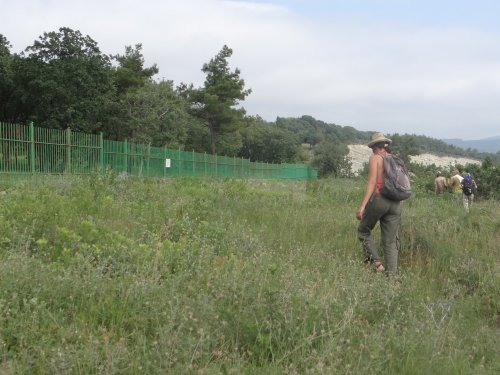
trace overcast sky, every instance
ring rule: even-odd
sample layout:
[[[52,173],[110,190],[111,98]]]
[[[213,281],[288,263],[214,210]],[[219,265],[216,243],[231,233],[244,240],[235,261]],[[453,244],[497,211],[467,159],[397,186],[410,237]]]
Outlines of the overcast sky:
[[[258,115],[269,121],[275,121],[277,117],[296,117],[307,115],[326,122],[359,129],[396,133],[421,134],[436,138],[478,139],[500,135],[500,0],[258,0],[251,1],[229,0],[15,0],[0,0],[2,19],[0,31],[12,44],[11,52],[19,53],[46,32],[56,31],[61,27],[69,27],[95,39],[103,54],[124,54],[125,46],[141,43],[147,67],[156,63],[160,70],[158,78],[202,86],[205,77],[200,68],[219,52],[224,44],[233,49],[230,66],[241,70],[241,76],[252,93],[242,104],[250,115]]]

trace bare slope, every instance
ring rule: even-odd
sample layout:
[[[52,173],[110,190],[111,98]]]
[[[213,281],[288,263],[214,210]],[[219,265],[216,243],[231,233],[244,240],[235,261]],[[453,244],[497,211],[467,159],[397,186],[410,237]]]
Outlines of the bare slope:
[[[459,164],[464,165],[469,163],[474,164],[480,164],[481,162],[477,160],[468,158],[446,156],[442,157],[427,153],[411,157],[412,162],[424,165],[428,165],[435,164],[436,166],[445,168]],[[352,160],[352,170],[356,173],[363,169],[363,164],[367,162],[372,150],[365,145],[349,145],[349,156]]]

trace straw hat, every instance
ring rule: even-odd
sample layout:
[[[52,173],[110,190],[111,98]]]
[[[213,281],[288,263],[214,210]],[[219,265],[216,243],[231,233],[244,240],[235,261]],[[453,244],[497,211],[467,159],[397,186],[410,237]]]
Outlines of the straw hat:
[[[386,143],[391,144],[392,142],[392,140],[387,138],[380,132],[375,132],[372,136],[370,141],[367,145],[368,147],[372,147],[374,145],[378,143]]]

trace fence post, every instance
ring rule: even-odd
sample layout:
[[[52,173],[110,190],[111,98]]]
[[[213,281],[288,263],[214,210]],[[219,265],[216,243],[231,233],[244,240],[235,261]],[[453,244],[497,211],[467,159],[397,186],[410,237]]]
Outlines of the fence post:
[[[215,156],[215,176],[217,179],[218,175],[218,167],[217,158],[217,154],[213,155]]]
[[[162,162],[163,166],[163,176],[165,179],[166,173],[166,168],[167,170],[166,166],[167,152],[166,146],[163,147],[164,151],[164,153],[163,164]]]
[[[101,173],[104,173],[104,145],[103,132],[100,132],[99,137],[99,159],[100,169]]]
[[[33,175],[35,172],[35,151],[34,132],[34,127],[33,122],[30,122],[29,127],[29,132],[30,152],[30,170]]]
[[[195,153],[193,148],[192,153],[192,170],[194,178],[196,176],[195,159]]]
[[[147,152],[147,158],[146,169],[146,173],[145,175],[149,177],[150,176],[149,171],[150,164],[151,150],[151,143],[148,143]]]
[[[124,141],[124,170],[125,174],[128,174],[128,142],[126,138]]]
[[[179,146],[178,151],[178,176],[181,176],[181,149]]]
[[[207,165],[208,161],[207,160],[207,155],[205,151],[204,153],[204,177],[207,177]]]
[[[71,129],[68,127],[66,130],[66,164],[65,173],[71,173]]]

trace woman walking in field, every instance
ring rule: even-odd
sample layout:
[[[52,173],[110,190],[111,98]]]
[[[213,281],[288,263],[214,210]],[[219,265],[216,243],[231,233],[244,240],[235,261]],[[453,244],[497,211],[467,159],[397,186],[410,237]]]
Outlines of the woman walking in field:
[[[358,237],[362,243],[365,258],[365,262],[370,263],[374,266],[376,271],[386,271],[390,274],[395,274],[398,270],[398,262],[399,252],[397,241],[401,218],[402,208],[401,202],[389,200],[380,194],[380,190],[383,186],[384,176],[383,158],[390,154],[390,144],[393,142],[381,133],[377,132],[372,135],[371,140],[368,145],[372,150],[373,154],[369,157],[369,171],[368,180],[363,197],[357,211],[357,218],[360,222],[358,228]],[[386,267],[382,263],[376,249],[376,246],[371,233],[377,222],[380,222],[381,234],[381,239]]]

